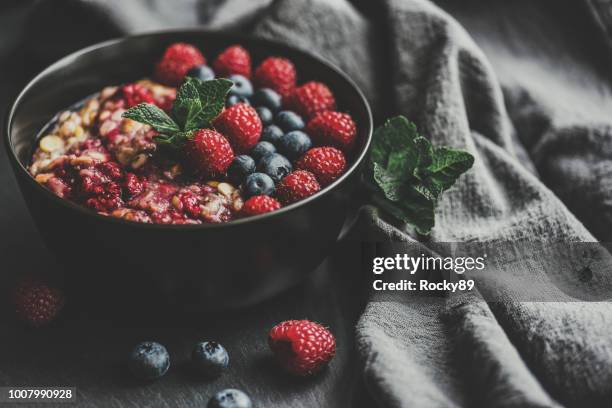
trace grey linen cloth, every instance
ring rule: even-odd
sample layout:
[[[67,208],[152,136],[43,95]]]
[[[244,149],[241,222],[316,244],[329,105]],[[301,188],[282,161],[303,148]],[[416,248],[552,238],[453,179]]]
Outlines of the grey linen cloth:
[[[551,242],[609,240],[612,236],[612,62],[609,34],[612,23],[609,3],[601,1],[535,2],[474,1],[433,3],[423,0],[389,0],[348,2],[344,0],[281,0],[171,1],[68,0],[40,2],[37,11],[40,22],[51,11],[58,19],[82,16],[90,36],[67,36],[49,25],[49,41],[32,41],[30,47],[41,60],[99,38],[170,27],[200,25],[215,28],[241,30],[303,48],[327,58],[349,74],[365,92],[378,120],[400,112],[417,123],[421,132],[436,143],[466,149],[476,157],[475,166],[443,197],[436,214],[437,221],[430,242],[518,243],[539,240]],[[393,302],[372,294],[355,330],[367,390],[380,407],[501,407],[610,406],[612,402],[612,306],[604,300],[612,285],[612,271],[595,267],[588,282],[580,280],[568,258],[541,257],[539,262],[519,262],[514,271],[533,273],[534,281],[548,282],[554,277],[573,289],[572,294],[552,289],[547,302],[523,302],[516,291],[504,289],[503,274],[510,273],[502,263],[492,263],[482,293],[450,298],[409,295]],[[373,206],[362,207],[354,231],[366,240],[416,242],[404,226],[391,222]],[[486,283],[497,277],[504,296],[499,302],[484,302]],[[601,302],[579,302],[594,296]]]

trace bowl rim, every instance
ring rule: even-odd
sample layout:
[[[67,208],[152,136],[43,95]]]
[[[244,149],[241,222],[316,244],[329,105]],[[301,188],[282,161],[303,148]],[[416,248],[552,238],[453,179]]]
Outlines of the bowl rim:
[[[2,129],[8,157],[16,164],[18,169],[24,173],[29,182],[34,184],[36,189],[67,208],[75,210],[86,216],[91,216],[103,222],[117,223],[137,228],[153,229],[188,230],[228,228],[279,216],[293,211],[324,196],[340,185],[358,169],[367,156],[373,138],[373,120],[370,106],[362,91],[348,75],[327,59],[303,49],[274,40],[242,34],[198,28],[174,29],[150,31],[111,39],[93,44],[73,52],[50,64],[28,82],[17,95],[6,111]],[[158,37],[184,34],[200,34],[225,38],[233,42],[248,41],[258,43],[262,45],[271,44],[276,47],[314,60],[343,79],[357,94],[366,112],[365,123],[359,125],[366,129],[365,135],[366,139],[360,152],[354,158],[353,162],[339,178],[316,193],[302,200],[268,213],[242,218],[237,218],[226,222],[218,223],[186,224],[161,224],[137,222],[111,216],[102,215],[71,201],[60,197],[38,183],[18,158],[11,140],[11,129],[16,110],[27,92],[43,77],[70,64],[77,58],[92,51],[134,39],[146,37]]]

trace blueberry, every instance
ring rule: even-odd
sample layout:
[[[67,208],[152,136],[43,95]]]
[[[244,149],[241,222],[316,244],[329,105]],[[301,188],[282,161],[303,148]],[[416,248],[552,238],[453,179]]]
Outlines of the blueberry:
[[[207,408],[253,408],[253,404],[247,394],[242,391],[235,389],[225,389],[218,392],[208,401]]]
[[[238,103],[245,103],[249,105],[250,105],[248,98],[243,96],[232,94],[230,94],[227,98],[226,103],[226,107],[229,107],[234,105]]]
[[[282,104],[282,99],[280,95],[272,89],[266,88],[261,88],[254,93],[253,98],[253,104],[258,107],[261,106],[266,107],[273,112],[277,111],[281,108]]]
[[[256,165],[254,159],[247,155],[239,155],[234,158],[228,170],[228,177],[234,184],[239,185],[244,181],[247,176],[255,171]]]
[[[262,158],[268,154],[275,153],[276,149],[272,143],[265,141],[261,141],[256,144],[250,152],[253,158],[258,162]]]
[[[251,82],[245,77],[241,75],[231,75],[228,79],[234,82],[232,87],[229,92],[230,94],[235,95],[247,97],[251,97],[253,94],[253,88]]]
[[[229,356],[225,348],[217,342],[210,341],[208,342],[201,342],[196,345],[192,352],[192,362],[196,371],[201,374],[210,378],[217,377],[229,366]]]
[[[214,72],[209,66],[205,65],[197,65],[189,70],[186,75],[186,76],[198,78],[199,79],[205,81],[211,80],[215,78]]]
[[[275,119],[277,124],[283,131],[288,132],[294,130],[302,130],[305,126],[304,122],[300,116],[294,112],[290,111],[282,111],[277,114]]]
[[[129,359],[129,367],[132,373],[139,379],[150,380],[156,379],[164,375],[167,371],[170,365],[170,357],[165,347],[159,343],[147,341],[137,345],[131,353]]]
[[[261,140],[266,141],[267,141],[274,144],[278,143],[280,139],[283,135],[283,131],[277,126],[275,125],[271,125],[264,128],[261,135]]]
[[[295,159],[299,157],[305,153],[312,145],[310,137],[305,133],[299,130],[295,130],[287,133],[280,138],[279,144],[279,148],[281,152],[291,159]]]
[[[247,176],[245,181],[243,185],[243,189],[246,196],[249,197],[257,195],[270,195],[274,193],[275,187],[274,182],[271,177],[266,174],[257,172],[251,174]]]
[[[273,115],[271,111],[267,107],[263,107],[261,106],[256,108],[256,111],[263,125],[266,126],[271,124],[273,120]]]
[[[284,156],[280,154],[276,153],[272,153],[267,155],[260,159],[258,163],[257,170],[266,174],[270,176],[275,183],[280,181],[284,177],[292,171],[292,166],[289,160]]]

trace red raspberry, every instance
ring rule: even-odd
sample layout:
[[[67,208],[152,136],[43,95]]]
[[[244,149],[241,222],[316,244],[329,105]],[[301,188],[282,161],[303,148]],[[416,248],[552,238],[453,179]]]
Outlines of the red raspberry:
[[[283,368],[296,375],[305,376],[313,374],[321,370],[335,356],[336,344],[333,334],[326,328],[316,323],[306,320],[291,320],[280,323],[271,329],[268,336],[268,344]]]
[[[155,68],[155,78],[162,83],[171,86],[179,86],[182,82],[187,72],[194,66],[207,63],[205,58],[199,50],[190,44],[182,43],[176,43],[169,46],[166,50],[162,58],[157,64]]]
[[[314,143],[320,145],[330,145],[338,148],[347,153],[351,151],[355,144],[357,133],[357,126],[349,114],[333,111],[326,111],[319,113],[307,123],[306,131],[311,137]]]
[[[241,211],[243,216],[251,216],[265,213],[277,210],[281,208],[281,204],[275,199],[271,197],[263,195],[255,196],[248,199],[244,204]]]
[[[155,104],[155,99],[150,90],[137,83],[133,84],[129,84],[122,86],[119,90],[119,94],[124,100],[127,108],[133,107],[141,103],[146,103]]]
[[[334,96],[328,87],[324,83],[312,81],[306,83],[295,89],[289,98],[288,102],[289,108],[295,111],[306,118],[312,118],[316,113],[329,110],[336,110],[336,102]]]
[[[226,109],[215,119],[213,123],[216,129],[228,138],[232,146],[237,153],[245,153],[251,149],[259,140],[262,130],[262,123],[254,108],[244,103],[238,103]]]
[[[227,48],[220,54],[217,57],[213,63],[213,67],[216,75],[219,77],[229,77],[230,75],[237,74],[250,78],[251,74],[251,59],[247,50],[238,45],[234,45]]]
[[[314,174],[318,182],[323,186],[330,184],[343,174],[346,168],[346,160],[344,154],[339,150],[333,147],[316,147],[307,151],[296,163],[295,169],[306,170]]]
[[[234,158],[234,153],[228,141],[223,135],[212,129],[201,129],[196,131],[190,139],[184,144],[184,154],[187,166],[196,174],[202,177],[213,178],[224,174]]]
[[[311,172],[303,170],[298,170],[289,174],[282,179],[277,186],[276,191],[280,202],[286,205],[299,201],[312,195],[319,191],[321,188],[315,177]]]
[[[288,97],[294,89],[296,84],[296,71],[292,62],[284,58],[276,57],[269,57],[263,61],[255,71],[255,82],[258,87],[270,88],[274,90],[284,97]]]
[[[29,277],[19,282],[14,289],[12,295],[12,300],[17,315],[21,320],[30,325],[36,327],[48,324],[54,320],[61,310],[64,304],[64,297],[61,291],[55,287],[48,284],[37,278]]]

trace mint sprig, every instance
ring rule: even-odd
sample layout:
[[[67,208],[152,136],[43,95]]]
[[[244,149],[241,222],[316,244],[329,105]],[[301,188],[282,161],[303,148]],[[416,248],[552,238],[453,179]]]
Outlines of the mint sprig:
[[[459,176],[471,168],[475,158],[467,152],[446,147],[433,146],[429,140],[419,134],[415,125],[403,116],[398,116],[390,119],[375,131],[370,158],[371,181],[375,190],[374,201],[393,216],[406,223],[413,225],[418,233],[428,235],[435,224],[434,214],[436,206],[442,193],[453,185]]]
[[[221,112],[225,103],[226,96],[233,84],[229,79],[217,79],[206,81],[191,77],[187,77],[185,81],[177,91],[177,95],[169,115],[161,109],[152,104],[142,103],[135,106],[124,112],[123,117],[149,125],[159,133],[154,140],[159,144],[180,147],[185,140],[191,137],[194,130],[210,127],[212,122]]]

